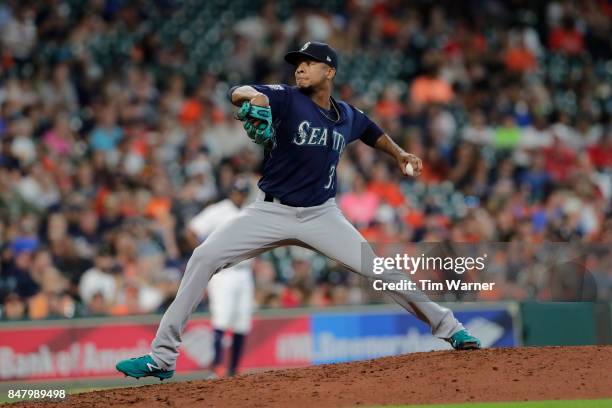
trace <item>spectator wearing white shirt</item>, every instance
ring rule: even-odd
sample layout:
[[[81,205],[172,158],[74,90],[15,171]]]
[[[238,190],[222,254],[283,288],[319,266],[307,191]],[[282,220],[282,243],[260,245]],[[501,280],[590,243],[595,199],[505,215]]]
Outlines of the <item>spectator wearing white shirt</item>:
[[[79,284],[79,294],[84,304],[89,307],[91,302],[95,300],[94,298],[97,294],[101,294],[107,307],[111,305],[116,298],[118,289],[116,279],[113,273],[115,266],[113,257],[109,248],[102,247],[98,252],[95,258],[94,266],[85,272],[81,278]],[[96,310],[100,309],[96,306]]]

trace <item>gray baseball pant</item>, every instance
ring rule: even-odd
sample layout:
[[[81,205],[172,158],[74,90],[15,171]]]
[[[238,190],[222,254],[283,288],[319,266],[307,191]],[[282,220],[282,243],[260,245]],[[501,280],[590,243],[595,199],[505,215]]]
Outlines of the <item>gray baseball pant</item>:
[[[250,205],[244,208],[238,216],[226,224],[216,229],[192,254],[175,298],[163,316],[152,344],[152,357],[163,369],[174,370],[182,333],[190,315],[202,299],[205,288],[213,275],[227,267],[277,247],[285,245],[297,245],[313,249],[342,264],[351,270],[373,281],[379,279],[385,282],[398,282],[409,278],[402,271],[386,271],[378,276],[372,272],[372,264],[375,254],[371,247],[351,223],[344,217],[333,198],[319,206],[309,207],[292,207],[273,202],[266,202],[260,197]],[[386,290],[388,294],[402,307],[429,325],[434,336],[446,339],[463,328],[451,311],[428,299],[421,291]]]

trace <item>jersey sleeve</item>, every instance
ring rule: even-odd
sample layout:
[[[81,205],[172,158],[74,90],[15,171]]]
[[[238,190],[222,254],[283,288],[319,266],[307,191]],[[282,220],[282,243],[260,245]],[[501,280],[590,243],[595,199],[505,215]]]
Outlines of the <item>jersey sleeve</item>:
[[[282,84],[273,84],[271,85],[249,85],[259,92],[263,93],[268,97],[272,113],[273,119],[280,119],[284,114],[288,104],[289,86]],[[231,95],[238,86],[231,88],[228,93],[231,101]]]
[[[361,111],[353,107],[354,111],[354,121],[353,126],[355,134],[361,141],[372,147],[374,147],[379,137],[383,135],[384,131],[374,122],[366,115]]]

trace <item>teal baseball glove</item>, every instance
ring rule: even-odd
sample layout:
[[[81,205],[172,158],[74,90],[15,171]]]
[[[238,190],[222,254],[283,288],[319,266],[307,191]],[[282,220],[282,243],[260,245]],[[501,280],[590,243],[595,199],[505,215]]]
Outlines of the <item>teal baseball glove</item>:
[[[236,119],[244,122],[244,128],[253,142],[261,145],[267,149],[271,149],[276,145],[275,132],[272,123],[272,116],[270,107],[263,107],[251,104],[250,102],[246,101],[242,105],[236,114]]]

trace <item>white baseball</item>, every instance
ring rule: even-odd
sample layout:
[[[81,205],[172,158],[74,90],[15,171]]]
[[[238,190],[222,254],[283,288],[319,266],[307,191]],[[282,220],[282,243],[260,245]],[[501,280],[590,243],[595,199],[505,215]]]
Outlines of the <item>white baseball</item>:
[[[409,176],[413,176],[414,175],[414,171],[413,166],[409,163],[407,163],[405,167],[406,172]]]

